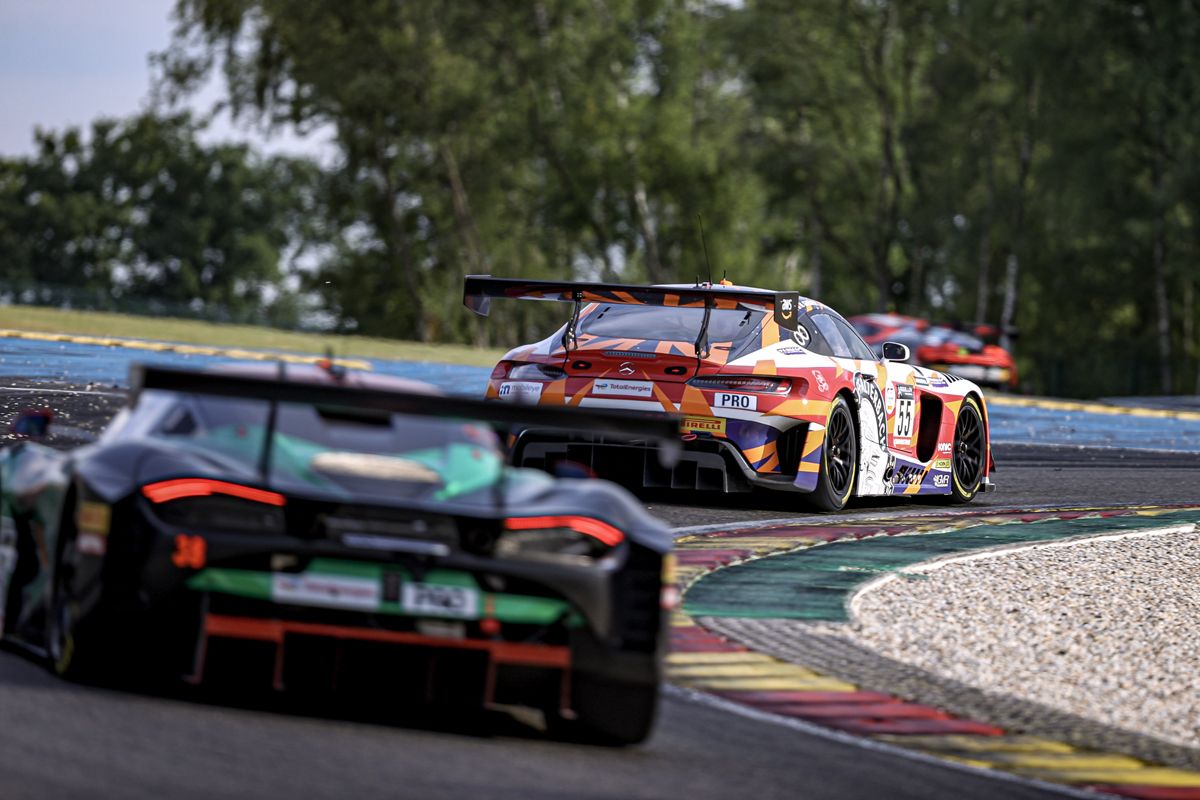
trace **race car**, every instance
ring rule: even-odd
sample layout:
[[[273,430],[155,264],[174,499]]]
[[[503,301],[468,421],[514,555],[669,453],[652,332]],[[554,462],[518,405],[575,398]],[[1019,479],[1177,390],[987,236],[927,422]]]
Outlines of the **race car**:
[[[907,364],[908,347],[889,343],[880,360],[843,317],[824,304],[792,292],[722,284],[647,286],[505,279],[483,275],[466,278],[463,303],[478,314],[487,315],[494,297],[570,302],[574,306],[566,325],[541,341],[513,349],[492,370],[486,397],[532,403],[547,410],[565,405],[610,409],[642,409],[683,416],[683,452],[671,468],[658,463],[653,442],[619,442],[585,431],[568,434],[529,426],[516,435],[511,448],[513,463],[546,469],[566,461],[634,487],[729,492],[763,487],[804,492],[818,509],[840,510],[851,497],[878,495],[941,495],[962,503],[993,487],[987,408],[979,386],[955,376]]]
[[[65,453],[38,443],[50,420],[46,411],[21,415],[14,429],[28,438],[0,451],[0,615],[3,637],[42,654],[58,674],[83,681],[178,676],[191,683],[368,703],[379,710],[432,706],[454,710],[530,708],[543,712],[547,726],[619,744],[645,739],[654,719],[664,636],[663,605],[674,589],[661,578],[670,568],[671,535],[624,490],[609,482],[555,478],[540,471],[508,467],[494,425],[539,424],[671,444],[679,440],[678,421],[612,412],[522,408],[440,395],[425,384],[333,369],[253,365],[201,371],[135,366],[130,401],[95,442]]]
[[[983,324],[960,324],[952,325],[932,324],[923,319],[899,314],[865,314],[848,317],[849,321],[880,356],[884,342],[891,341],[907,345],[915,363],[975,381],[983,386],[1017,388],[1018,374],[1015,360],[1010,352],[996,343],[999,333],[995,326]]]

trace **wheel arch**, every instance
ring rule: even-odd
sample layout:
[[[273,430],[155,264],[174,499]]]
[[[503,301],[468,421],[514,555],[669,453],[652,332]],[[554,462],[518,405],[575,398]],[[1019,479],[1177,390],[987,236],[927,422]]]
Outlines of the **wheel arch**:
[[[991,468],[992,458],[991,453],[990,422],[986,404],[981,391],[977,388],[973,388],[967,392],[964,399],[969,398],[974,399],[978,405],[983,426],[984,439],[985,445],[985,455],[982,474],[986,477],[991,474]]]
[[[858,490],[860,475],[862,447],[862,437],[860,415],[860,405],[851,386],[842,386],[834,395],[832,399],[843,397],[846,401],[849,408],[855,435],[855,472],[850,489],[850,497],[857,497],[862,496]]]

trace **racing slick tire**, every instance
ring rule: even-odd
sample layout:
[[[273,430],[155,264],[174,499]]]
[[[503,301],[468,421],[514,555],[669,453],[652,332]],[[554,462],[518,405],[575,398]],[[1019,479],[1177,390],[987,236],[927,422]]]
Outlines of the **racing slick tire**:
[[[51,596],[46,610],[45,629],[45,650],[49,667],[59,676],[74,682],[93,682],[102,677],[102,663],[96,634],[97,622],[95,613],[85,620],[81,613],[81,604],[74,592],[74,575],[77,556],[77,534],[74,528],[73,514],[68,504],[60,534],[55,558]]]
[[[844,507],[852,493],[857,472],[858,448],[853,412],[845,397],[839,395],[834,398],[827,423],[817,484],[809,499],[814,508],[824,511],[837,511]]]
[[[948,502],[959,504],[968,503],[974,498],[981,488],[986,457],[986,440],[979,402],[972,396],[967,396],[963,401],[956,421],[951,464],[951,491]]]
[[[551,733],[571,740],[589,744],[620,747],[638,744],[645,740],[652,730],[657,711],[659,690],[658,683],[631,683],[602,677],[587,673],[573,672],[571,676],[574,719],[555,718],[550,724]]]

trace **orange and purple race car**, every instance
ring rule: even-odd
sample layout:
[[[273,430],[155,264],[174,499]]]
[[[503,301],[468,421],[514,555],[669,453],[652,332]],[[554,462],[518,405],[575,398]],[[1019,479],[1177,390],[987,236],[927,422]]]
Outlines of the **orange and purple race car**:
[[[884,342],[890,341],[905,344],[915,358],[915,363],[940,371],[947,371],[985,386],[1016,388],[1019,379],[1014,358],[1008,350],[995,342],[1000,332],[995,326],[977,323],[952,325],[932,324],[923,319],[894,313],[875,313],[851,316],[847,319],[878,354]]]
[[[818,509],[840,510],[853,495],[944,495],[957,502],[969,502],[979,491],[993,488],[987,410],[981,389],[971,381],[905,363],[909,348],[895,343],[886,344],[880,360],[846,320],[828,306],[795,293],[721,284],[649,286],[543,281],[467,276],[463,302],[478,314],[487,315],[493,297],[561,301],[574,306],[566,324],[547,338],[512,350],[494,367],[486,393],[489,398],[537,404],[649,410],[682,415],[683,453],[670,467],[662,465],[651,442],[613,441],[598,435],[525,428],[512,440],[512,459],[519,465],[553,469],[566,462],[634,487],[730,492],[765,487],[806,493]]]

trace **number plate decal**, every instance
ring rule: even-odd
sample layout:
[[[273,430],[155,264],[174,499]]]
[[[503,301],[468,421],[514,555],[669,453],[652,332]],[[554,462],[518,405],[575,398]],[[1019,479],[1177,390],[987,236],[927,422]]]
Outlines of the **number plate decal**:
[[[757,397],[753,395],[736,393],[722,392],[714,393],[713,408],[720,408],[753,411],[757,410]]]
[[[405,583],[402,588],[401,604],[404,611],[415,615],[467,619],[476,619],[479,615],[479,594],[477,590],[465,587],[417,583]]]

